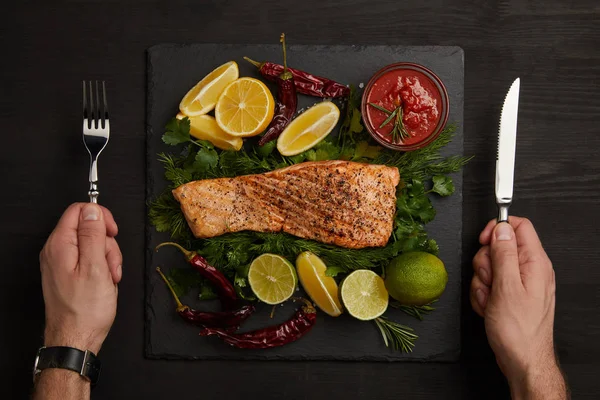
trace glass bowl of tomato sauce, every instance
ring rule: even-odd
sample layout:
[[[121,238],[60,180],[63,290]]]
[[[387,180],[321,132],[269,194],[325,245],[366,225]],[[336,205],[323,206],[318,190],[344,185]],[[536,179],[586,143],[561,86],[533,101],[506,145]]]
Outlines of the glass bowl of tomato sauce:
[[[362,98],[361,109],[363,121],[368,131],[377,142],[383,146],[392,149],[402,151],[410,151],[422,148],[433,142],[444,128],[448,119],[449,105],[447,90],[439,77],[426,67],[414,63],[400,62],[386,66],[375,73],[366,86]]]

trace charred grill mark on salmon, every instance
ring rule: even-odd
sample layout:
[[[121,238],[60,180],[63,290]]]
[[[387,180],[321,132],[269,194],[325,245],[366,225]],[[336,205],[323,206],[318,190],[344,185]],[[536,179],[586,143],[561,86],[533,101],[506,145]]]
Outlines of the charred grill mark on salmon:
[[[247,230],[263,232],[274,232],[283,231],[296,236],[348,248],[357,248],[385,246],[392,232],[396,198],[396,188],[400,178],[398,168],[344,161],[322,161],[318,162],[307,162],[262,174],[195,181],[180,186],[173,191],[174,197],[180,202],[183,213],[195,237],[206,238],[218,236],[226,233]]]

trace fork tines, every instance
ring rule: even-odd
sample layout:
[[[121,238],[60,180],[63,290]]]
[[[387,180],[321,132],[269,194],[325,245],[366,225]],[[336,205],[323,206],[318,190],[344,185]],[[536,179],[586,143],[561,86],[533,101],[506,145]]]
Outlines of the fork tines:
[[[92,81],[87,82],[83,80],[83,118],[89,129],[104,129],[106,126],[106,122],[108,119],[108,109],[106,95],[105,81],[101,81],[102,99],[102,103],[100,103],[99,86],[99,81],[94,81],[95,85],[92,84]]]

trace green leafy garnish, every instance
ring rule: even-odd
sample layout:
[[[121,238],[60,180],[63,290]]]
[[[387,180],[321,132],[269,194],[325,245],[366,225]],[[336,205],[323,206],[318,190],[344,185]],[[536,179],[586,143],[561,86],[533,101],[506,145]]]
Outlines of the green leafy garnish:
[[[413,329],[409,327],[392,321],[385,317],[379,317],[374,320],[382,335],[386,347],[392,348],[394,350],[400,350],[403,352],[412,352],[415,342],[418,338]]]
[[[169,145],[176,145],[188,142],[190,139],[189,128],[190,130],[190,123],[189,118],[186,117],[181,120],[173,119],[167,123],[165,128],[166,132],[162,137],[163,142]]]
[[[434,192],[442,196],[448,196],[454,193],[455,188],[451,178],[447,176],[440,175],[436,175],[432,177],[433,186],[430,192]]]
[[[216,298],[216,294],[210,284],[203,279],[194,269],[188,268],[171,268],[166,275],[169,282],[173,288],[177,296],[181,297],[187,294],[191,289],[200,288],[200,299],[205,300]]]
[[[399,303],[395,302],[391,302],[389,306],[399,309],[409,315],[421,321],[425,318],[423,317],[436,309],[430,306],[438,300],[434,300],[433,302],[426,305],[420,306],[411,306],[403,305]]]
[[[203,147],[196,153],[195,160],[193,165],[195,169],[201,172],[206,172],[213,169],[217,166],[219,159],[217,152],[213,148]]]

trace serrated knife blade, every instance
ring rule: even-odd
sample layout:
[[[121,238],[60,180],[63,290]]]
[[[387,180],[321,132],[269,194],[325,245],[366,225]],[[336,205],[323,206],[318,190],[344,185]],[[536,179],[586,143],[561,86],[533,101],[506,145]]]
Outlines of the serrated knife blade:
[[[497,203],[499,210],[498,222],[508,222],[508,208],[512,204],[513,196],[514,173],[516,146],[517,124],[520,83],[520,78],[517,78],[512,84],[505,98],[501,113],[498,137],[498,145],[496,165],[495,188],[496,203]]]

